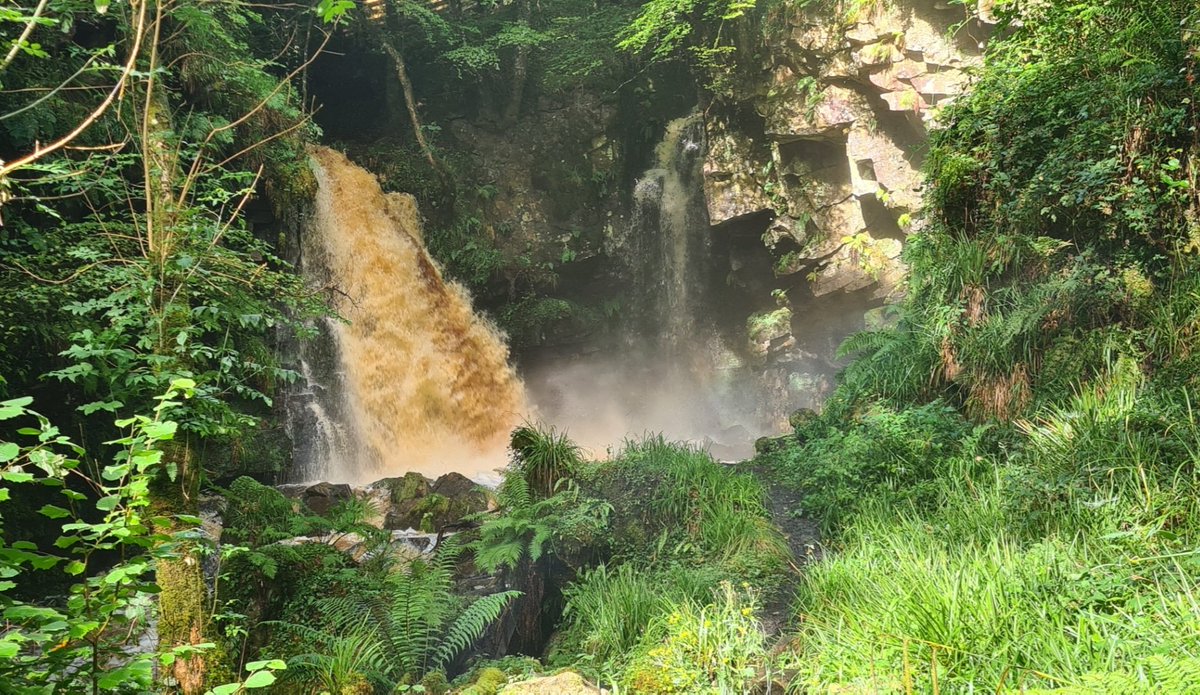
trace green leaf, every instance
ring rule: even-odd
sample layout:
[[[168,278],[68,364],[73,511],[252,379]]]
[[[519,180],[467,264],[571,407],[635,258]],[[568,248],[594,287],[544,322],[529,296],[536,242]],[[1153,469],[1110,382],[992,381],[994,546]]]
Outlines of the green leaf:
[[[110,495],[99,499],[96,503],[96,508],[102,511],[111,511],[115,509],[120,500],[120,495]]]
[[[170,421],[164,422],[152,422],[145,425],[143,431],[146,437],[156,440],[163,440],[172,438],[177,430],[177,423]]]
[[[257,671],[265,669],[280,670],[285,670],[287,667],[285,661],[278,659],[264,660],[247,663],[245,667],[246,671]]]
[[[73,560],[63,569],[66,573],[73,576],[78,575],[84,572],[87,566],[82,562],[77,560]]]
[[[214,687],[207,695],[232,695],[238,692],[241,688],[241,683],[228,683],[230,684],[225,684]]]
[[[25,407],[33,402],[32,397],[23,397],[0,402],[0,420],[10,419],[21,415],[25,413]]]
[[[51,608],[41,607],[21,604],[10,607],[4,611],[3,615],[7,620],[18,621],[33,619],[48,620],[61,619],[63,616],[57,611]]]
[[[115,400],[106,402],[98,401],[86,404],[80,407],[80,411],[85,415],[90,415],[98,411],[115,412],[125,404]]]
[[[51,556],[38,556],[40,557],[33,558],[30,563],[35,569],[50,569],[60,562],[63,558]]]
[[[261,688],[266,687],[272,684],[276,681],[276,676],[269,671],[256,671],[250,675],[243,684],[245,688],[250,689]]]
[[[35,477],[33,475],[22,471],[7,471],[0,473],[0,477],[7,481],[15,483],[24,483],[32,481]]]
[[[57,519],[66,517],[70,515],[69,511],[63,508],[54,505],[46,504],[38,512],[51,519]]]
[[[17,444],[9,442],[0,443],[0,463],[10,461],[16,458],[20,452],[20,448]]]

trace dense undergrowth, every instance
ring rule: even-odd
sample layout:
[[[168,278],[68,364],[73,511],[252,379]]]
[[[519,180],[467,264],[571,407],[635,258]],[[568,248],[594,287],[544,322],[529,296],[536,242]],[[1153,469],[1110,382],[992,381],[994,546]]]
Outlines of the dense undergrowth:
[[[428,692],[493,693],[513,676],[547,668],[529,660],[479,661],[521,638],[523,593],[540,591],[545,580],[562,584],[563,609],[547,652],[547,666],[570,667],[633,692],[741,692],[755,679],[767,646],[757,621],[758,598],[779,578],[788,550],[764,506],[764,489],[757,479],[713,460],[705,451],[653,437],[630,441],[609,460],[586,463],[573,443],[559,433],[522,426],[513,435],[513,460],[497,493],[500,512],[479,514],[480,528],[444,540],[432,557],[414,559],[391,546],[390,535],[362,523],[364,511],[351,499],[319,516],[305,511],[273,489],[242,477],[228,491],[226,539],[244,544],[221,565],[224,634],[231,650],[280,658],[288,665],[279,682],[298,692],[382,693],[418,686]],[[296,545],[279,541],[306,534],[324,535],[329,541]],[[351,533],[364,552],[347,554],[334,548]]]
[[[1187,693],[1200,685],[1200,477],[1200,422],[1197,418],[1196,322],[1200,315],[1195,241],[1200,233],[1195,7],[1188,3],[1094,2],[1008,7],[1011,35],[994,43],[973,92],[942,114],[946,127],[935,135],[927,169],[930,193],[926,225],[908,244],[909,292],[895,329],[854,336],[842,349],[855,357],[827,408],[763,458],[807,495],[803,512],[826,521],[832,553],[806,571],[795,605],[799,631],[790,659],[804,692],[972,692]]]

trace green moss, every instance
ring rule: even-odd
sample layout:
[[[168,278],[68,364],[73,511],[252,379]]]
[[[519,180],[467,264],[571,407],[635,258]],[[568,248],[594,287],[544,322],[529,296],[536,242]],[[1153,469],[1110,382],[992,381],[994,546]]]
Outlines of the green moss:
[[[750,340],[756,343],[765,341],[791,332],[792,311],[785,306],[772,311],[757,312],[748,317],[746,323],[747,332]]]
[[[474,686],[481,695],[495,695],[508,681],[507,675],[499,669],[490,667],[481,670],[474,684]]]

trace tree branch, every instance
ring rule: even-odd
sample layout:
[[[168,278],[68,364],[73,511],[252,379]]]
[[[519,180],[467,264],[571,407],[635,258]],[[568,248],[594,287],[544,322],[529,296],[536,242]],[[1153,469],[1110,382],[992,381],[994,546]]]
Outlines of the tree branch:
[[[140,49],[145,22],[146,0],[131,0],[131,4],[137,6],[137,20],[134,29],[134,44],[131,48],[129,55],[116,84],[98,107],[65,136],[45,146],[36,146],[33,151],[13,161],[0,165],[0,179],[5,178],[14,171],[64,147],[90,127],[109,107],[118,96],[135,67]]]
[[[38,21],[42,13],[48,4],[48,0],[40,0],[22,33],[12,46],[0,66],[0,70],[4,70],[13,62],[21,47],[27,41]]]

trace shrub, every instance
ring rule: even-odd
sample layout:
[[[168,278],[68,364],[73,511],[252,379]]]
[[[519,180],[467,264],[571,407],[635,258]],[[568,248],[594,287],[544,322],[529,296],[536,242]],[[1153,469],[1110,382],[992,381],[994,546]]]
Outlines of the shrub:
[[[614,531],[618,541],[625,540],[624,554],[630,557],[708,561],[761,576],[771,575],[781,567],[789,551],[777,528],[771,522],[765,503],[765,489],[755,477],[716,462],[707,452],[688,445],[668,442],[658,435],[627,442],[611,462],[604,463],[588,475],[614,505],[614,517],[625,521],[626,527]]]
[[[718,575],[713,569],[689,569],[677,566],[659,570],[640,568],[628,563],[611,568],[603,565],[586,573],[564,590],[566,601],[559,654],[571,658],[578,654],[588,655],[598,663],[619,663],[625,660],[641,640],[648,626],[677,605],[689,601],[707,603],[718,580]]]
[[[227,501],[227,506],[223,516],[224,524],[223,535],[227,541],[256,547],[293,537],[326,533],[333,529],[331,523],[318,516],[299,513],[292,501],[283,496],[279,491],[245,475],[233,480],[228,489],[222,491]]]
[[[542,497],[548,497],[554,493],[559,481],[572,477],[582,461],[581,449],[563,433],[552,427],[541,428],[530,425],[523,425],[512,432],[510,444],[513,455],[510,471],[519,472],[526,480],[532,492]]]
[[[689,693],[700,695],[748,692],[766,658],[765,638],[755,617],[757,602],[746,586],[740,592],[727,582],[723,582],[711,603],[702,604],[689,600],[678,604],[654,621],[643,640],[637,655],[626,673],[625,680],[632,692],[654,695],[669,693]]]
[[[989,428],[974,428],[953,409],[943,403],[935,403],[896,411],[882,405],[838,428],[817,422],[805,423],[805,444],[786,448],[768,455],[767,459],[782,479],[804,492],[804,510],[832,529],[841,520],[852,516],[871,497],[885,497],[898,503],[927,508],[936,503],[938,490],[934,482],[938,469],[950,459],[958,457],[974,458]]]

